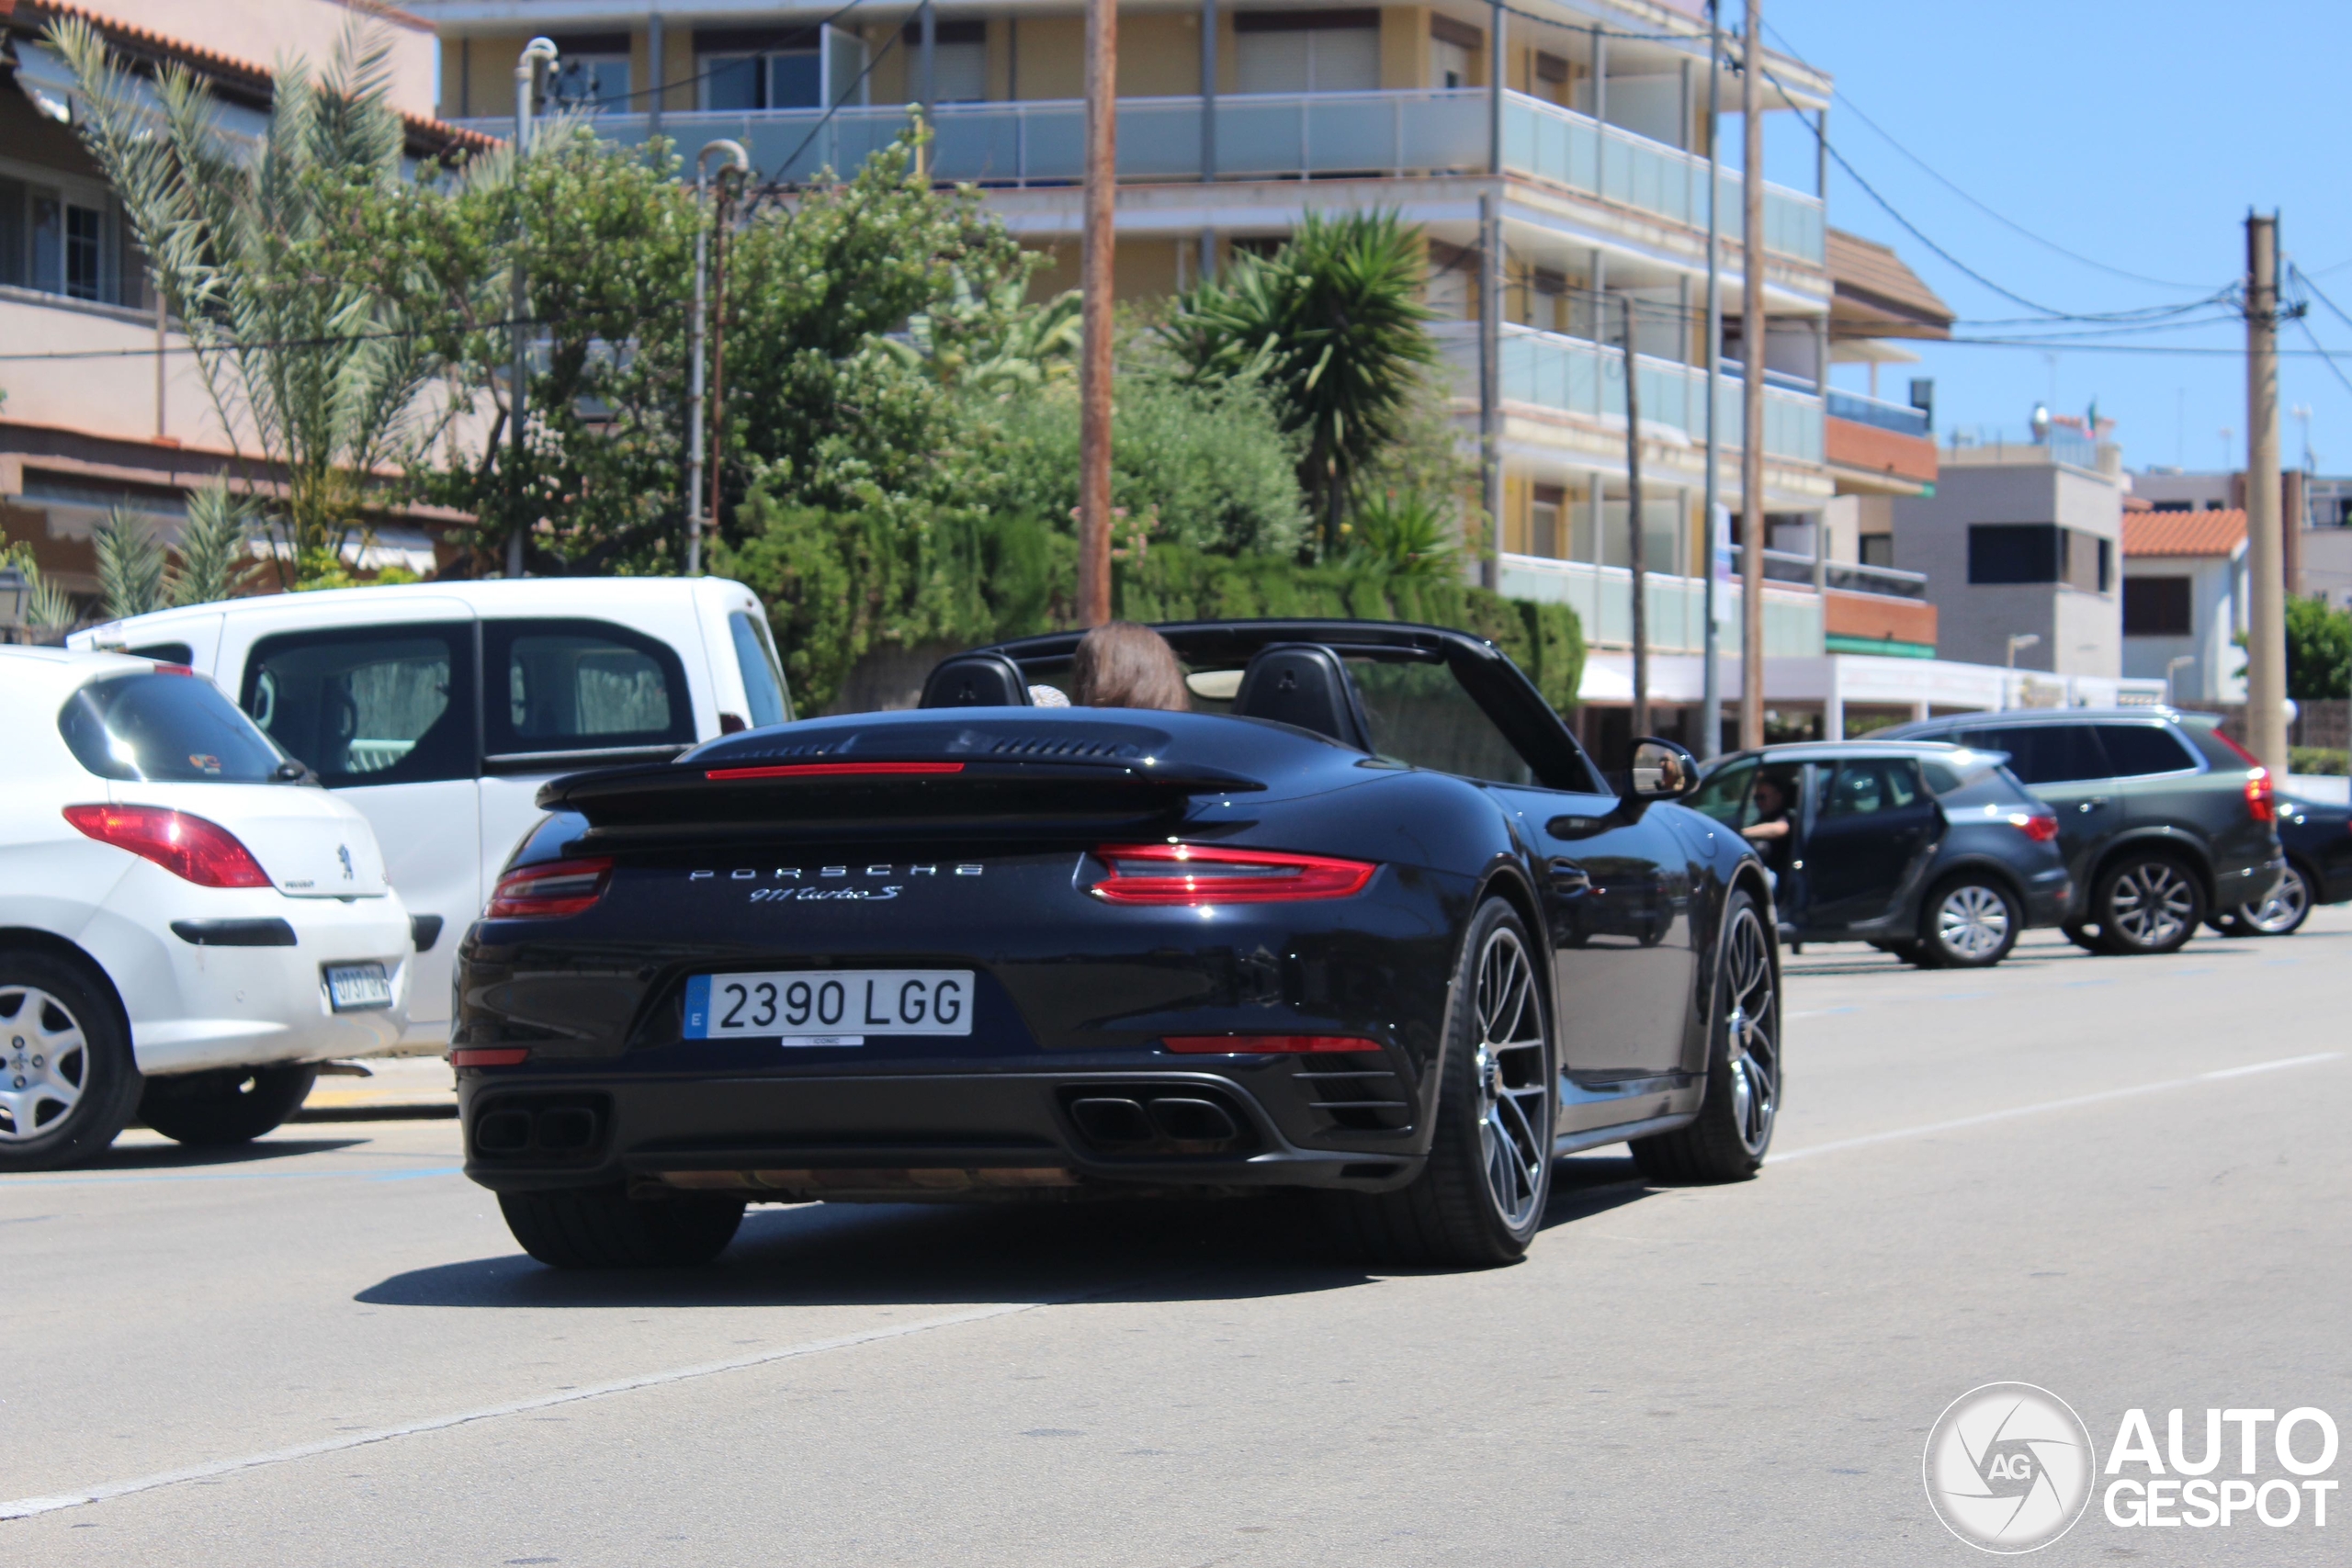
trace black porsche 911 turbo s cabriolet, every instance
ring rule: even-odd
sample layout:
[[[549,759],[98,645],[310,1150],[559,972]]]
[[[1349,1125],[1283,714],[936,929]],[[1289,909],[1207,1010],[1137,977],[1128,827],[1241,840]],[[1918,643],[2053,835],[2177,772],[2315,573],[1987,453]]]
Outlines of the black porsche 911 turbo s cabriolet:
[[[1387,1261],[1491,1265],[1519,1257],[1543,1220],[1555,1155],[1628,1140],[1644,1172],[1668,1180],[1737,1180],[1761,1165],[1781,1094],[1780,971],[1767,878],[1739,835],[1676,803],[1697,784],[1693,759],[1669,741],[1640,740],[1616,782],[1605,779],[1525,675],[1487,641],[1424,626],[1299,621],[1168,625],[1194,711],[1034,706],[1031,690],[1069,682],[1075,632],[960,654],[933,671],[919,709],[808,719],[724,737],[665,762],[572,775],[544,786],[545,822],[521,846],[461,948],[455,1046],[469,1175],[495,1191],[516,1239],[545,1263],[575,1267],[704,1262],[726,1247],[748,1201],[1222,1195],[1312,1188],[1354,1245]]]

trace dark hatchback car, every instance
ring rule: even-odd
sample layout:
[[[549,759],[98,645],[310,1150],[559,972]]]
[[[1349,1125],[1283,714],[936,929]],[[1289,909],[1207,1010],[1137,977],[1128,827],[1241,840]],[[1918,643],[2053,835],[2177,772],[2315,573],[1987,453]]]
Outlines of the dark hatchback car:
[[[2277,886],[2267,897],[2215,913],[2208,923],[2227,935],[2283,936],[2298,931],[2314,905],[2352,901],[2352,807],[2283,796],[2277,801],[2277,827],[2287,863]]]
[[[2283,867],[2272,779],[2251,757],[2218,734],[2211,717],[2155,707],[2025,711],[1955,715],[1884,730],[1881,739],[1948,741],[2007,753],[2009,770],[2059,814],[2060,838],[2078,900],[2064,924],[2069,938],[2090,951],[2123,954],[2167,953],[2185,944],[2210,912],[2259,903],[2270,894]]]
[[[2072,891],[2054,814],[2010,773],[1998,755],[1939,743],[1857,742],[1780,746],[1730,756],[1710,771],[1690,806],[1750,837],[1777,880],[1775,904],[1784,942],[1865,941],[1924,967],[1982,967],[2000,962],[2024,928],[2059,925],[2069,910]]]

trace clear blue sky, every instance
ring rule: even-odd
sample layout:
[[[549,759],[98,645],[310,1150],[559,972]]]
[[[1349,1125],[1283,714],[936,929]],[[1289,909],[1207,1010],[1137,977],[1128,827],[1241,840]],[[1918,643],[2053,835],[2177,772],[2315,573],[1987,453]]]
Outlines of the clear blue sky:
[[[2064,312],[2102,313],[2191,300],[2230,283],[2244,273],[2244,218],[2249,205],[2280,211],[2283,247],[2335,302],[2352,312],[2352,205],[2346,205],[2346,150],[2352,143],[2352,3],[2340,0],[2243,0],[2226,7],[2176,0],[2076,0],[2072,4],[1887,4],[1881,0],[1765,0],[1766,39],[1834,73],[1840,100],[1829,111],[1829,141],[1903,217],[1974,271],[2025,298]],[[1923,365],[1883,368],[1881,395],[1905,401],[1910,374],[1936,378],[1939,435],[1977,425],[2021,438],[2035,401],[2077,415],[2095,398],[2131,466],[2221,467],[2229,427],[2228,466],[2244,464],[2245,426],[2243,357],[2111,353],[1951,344],[1922,346]],[[1891,244],[1968,321],[2032,316],[1936,255],[1840,170],[1832,169],[1829,209],[1832,224]],[[2306,403],[2322,472],[2352,473],[2352,394],[2314,357],[2282,361],[2282,409]],[[1767,170],[1777,182],[1813,189],[1813,139],[1785,114],[1768,117]],[[2057,254],[1973,207],[1864,123],[1865,114],[1937,173],[2020,228],[2098,263],[2165,282],[2136,282]],[[2232,322],[2114,338],[2114,343],[2240,349],[2244,327]],[[2352,378],[2352,327],[2314,300],[2309,324]],[[1969,337],[2099,329],[1987,325],[1955,329]],[[2303,451],[2301,423],[2282,418],[2282,457],[2291,466]],[[1834,379],[1860,390],[1865,367],[1849,367]],[[2281,344],[2308,351],[2311,342],[2290,323]],[[1726,23],[1740,15],[1743,0],[1725,0]]]

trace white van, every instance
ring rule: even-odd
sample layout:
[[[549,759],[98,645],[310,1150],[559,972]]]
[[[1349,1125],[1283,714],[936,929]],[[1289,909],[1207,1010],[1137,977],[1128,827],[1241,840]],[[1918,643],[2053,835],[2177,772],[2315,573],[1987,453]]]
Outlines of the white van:
[[[742,584],[718,579],[598,579],[411,584],[254,597],[141,615],[74,634],[70,646],[125,651],[209,673],[277,742],[368,817],[382,847],[390,879],[414,920],[416,953],[401,1054],[437,1054],[447,1046],[454,952],[514,843],[541,818],[533,798],[541,782],[560,773],[663,758],[721,734],[788,720],[790,701],[762,606]]]

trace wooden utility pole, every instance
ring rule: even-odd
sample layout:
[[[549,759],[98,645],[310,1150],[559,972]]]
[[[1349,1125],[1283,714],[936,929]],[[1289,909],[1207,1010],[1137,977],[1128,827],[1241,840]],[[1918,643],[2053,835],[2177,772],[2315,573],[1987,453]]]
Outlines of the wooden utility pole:
[[[1116,124],[1116,0],[1087,0],[1085,192],[1080,286],[1082,301],[1080,486],[1077,619],[1084,626],[1101,625],[1111,619],[1112,429],[1114,238]]]
[[[1742,642],[1740,743],[1744,750],[1764,745],[1764,619],[1763,605],[1765,314],[1762,164],[1760,0],[1746,0],[1746,30],[1741,44],[1744,146],[1742,192],[1744,214],[1742,266],[1743,310],[1743,426],[1741,465],[1742,516]]]
[[[1703,514],[1705,538],[1702,644],[1703,653],[1702,710],[1698,753],[1702,761],[1713,761],[1721,751],[1720,647],[1717,517],[1720,502],[1720,432],[1718,426],[1722,321],[1720,217],[1720,73],[1722,66],[1721,0],[1709,0],[1710,45],[1707,132],[1708,143],[1708,256],[1705,290],[1705,388]]]
[[[2278,216],[2261,217],[2250,211],[2245,220],[2247,264],[2245,310],[2247,332],[2248,457],[2245,501],[2248,533],[2249,614],[2246,725],[2249,747],[2276,781],[2285,778],[2289,762],[2284,618],[2284,539],[2282,536],[2277,345],[2278,307]]]
[[[1625,388],[1632,660],[1632,734],[1637,739],[1650,734],[1646,633],[1645,581],[1646,570],[1640,443],[1640,421],[1634,296],[1623,295],[1623,339]]]
[[[1491,592],[1499,588],[1499,556],[1503,546],[1505,491],[1499,446],[1501,426],[1500,390],[1501,319],[1506,274],[1500,203],[1503,187],[1503,86],[1507,71],[1506,7],[1501,0],[1492,0],[1490,14],[1487,99],[1489,188],[1480,196],[1479,283],[1479,367],[1481,496],[1488,525],[1479,561],[1480,585]]]

